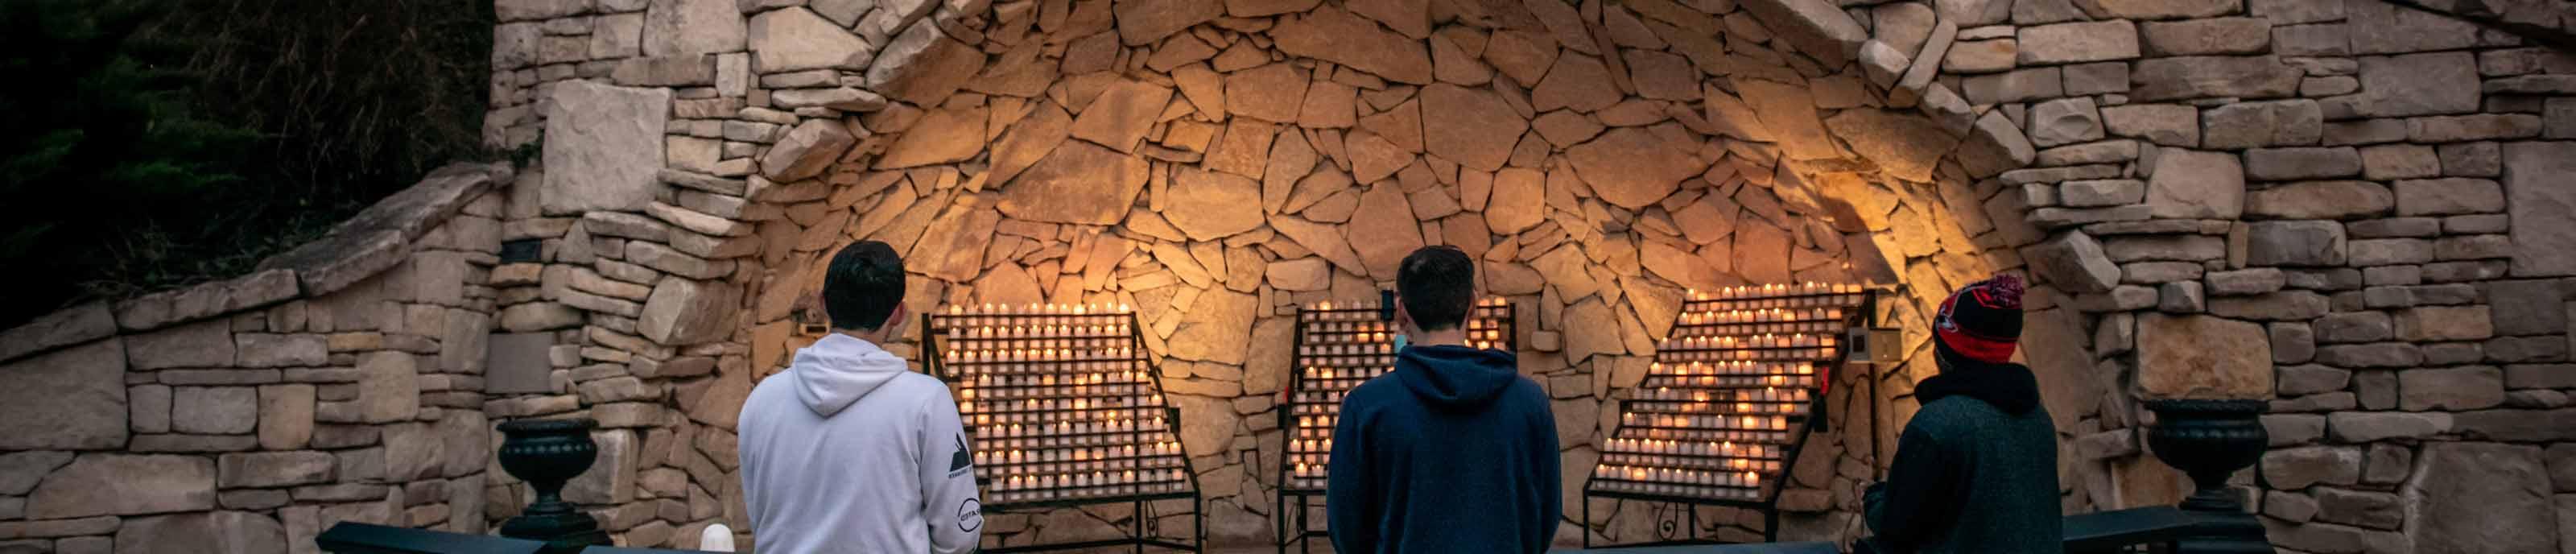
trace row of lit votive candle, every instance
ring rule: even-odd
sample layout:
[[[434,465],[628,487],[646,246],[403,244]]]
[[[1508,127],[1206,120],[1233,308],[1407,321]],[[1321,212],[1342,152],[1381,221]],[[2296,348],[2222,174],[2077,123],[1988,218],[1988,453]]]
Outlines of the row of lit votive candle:
[[[994,448],[1006,450],[1023,449],[1108,448],[1143,442],[1146,433],[1161,433],[1160,429],[1142,432],[1120,432],[1087,434],[1035,435],[1012,438],[998,438],[979,429],[973,432],[978,443],[987,443]],[[1024,427],[1023,432],[1042,431],[1042,423],[1031,423],[1032,427]]]
[[[1687,415],[1693,415],[1697,412],[1721,412],[1725,415],[1796,415],[1800,412],[1806,412],[1806,405],[1797,405],[1793,402],[1686,402],[1671,402],[1667,399],[1642,399],[1637,405],[1628,405],[1628,409],[1640,412],[1683,412]]]
[[[1161,494],[1181,492],[1187,485],[1183,482],[1161,482],[1131,485],[1119,485],[1072,489],[1055,489],[1019,492],[987,492],[986,497],[991,503],[998,504],[1063,500],[1076,500],[1088,498],[1145,494]]]
[[[1023,375],[978,375],[971,383],[976,387],[1018,387],[1074,385],[1135,384],[1145,382],[1145,376],[1141,371],[1128,370],[1124,371],[1095,371],[1079,373],[1050,373]]]
[[[1337,425],[1337,415],[1324,415],[1296,418],[1295,422],[1298,428],[1313,429],[1329,429]]]
[[[1648,375],[1782,375],[1786,374],[1809,375],[1815,370],[1810,363],[1801,362],[1718,361],[1714,362],[1665,363],[1660,361],[1650,363]]]
[[[1841,307],[1820,307],[1819,308],[1736,310],[1702,310],[1686,311],[1680,316],[1679,323],[1685,325],[1701,325],[1823,321],[1840,321],[1844,315]]]
[[[1642,386],[1649,387],[1726,388],[1774,387],[1792,386],[1807,387],[1809,378],[1794,378],[1783,376],[1649,376]]]
[[[1692,289],[1688,290],[1688,298],[1695,300],[1770,297],[1781,296],[1825,294],[1854,294],[1862,292],[1862,286],[1857,284],[1810,282],[1791,284],[1777,284],[1734,286],[1706,290]]]
[[[1130,306],[1123,303],[1113,305],[1104,303],[1095,304],[1091,303],[1076,304],[1034,303],[1018,305],[986,303],[978,305],[949,305],[948,315],[995,315],[1018,316],[1047,315],[1085,315],[1124,314],[1131,311]]]
[[[1787,430],[1787,422],[1784,416],[1738,415],[1690,415],[1652,414],[1645,420],[1655,427],[1742,430]],[[1640,420],[1638,412],[1631,411],[1622,414],[1622,423],[1626,425],[1638,425]]]
[[[1077,354],[1069,351],[1107,351],[1114,354],[1120,348],[1132,349],[1136,344],[1135,339],[1124,337],[1102,337],[1098,338],[1005,338],[982,341],[948,342],[940,345],[949,350],[968,351],[1001,351],[1024,350],[1035,352],[1040,351],[1054,351],[1058,354]]]
[[[1697,414],[1702,413],[1747,414],[1796,414],[1804,412],[1804,405],[1791,403],[1718,402],[1662,401],[1639,399],[1639,403],[1629,404],[1629,409],[1640,412]]]
[[[1391,355],[1396,350],[1391,342],[1375,341],[1350,344],[1311,344],[1301,345],[1297,355],[1306,356],[1351,356],[1374,355]]]
[[[1856,293],[1822,293],[1803,295],[1761,295],[1721,298],[1712,295],[1685,299],[1685,309],[1705,309],[1713,307],[1720,309],[1738,309],[1807,306],[1825,306],[1836,305],[1856,307],[1866,302],[1866,296]]]
[[[1739,471],[1748,471],[1771,474],[1781,471],[1781,464],[1779,460],[1736,457],[1665,454],[1603,453],[1600,463],[1626,466]]]
[[[1062,361],[963,363],[951,366],[952,370],[961,375],[1019,376],[1023,377],[1080,373],[1147,372],[1148,368],[1144,360],[1128,359],[1100,361]]]
[[[1730,403],[1735,402],[1805,402],[1809,399],[1807,390],[1802,388],[1724,389],[1713,390],[1703,389],[1690,389],[1676,390],[1665,387],[1643,388],[1634,391],[1633,398],[1639,400]]]
[[[1328,443],[1330,438],[1333,434],[1337,420],[1337,414],[1326,414],[1298,417],[1299,424],[1292,434],[1292,445],[1301,440],[1317,439],[1324,440]]]
[[[1326,437],[1316,438],[1294,439],[1289,442],[1289,451],[1296,453],[1327,453],[1331,451],[1333,439],[1327,433]]]
[[[1333,320],[1308,322],[1304,324],[1305,331],[1311,333],[1380,333],[1390,331],[1393,327],[1390,323],[1372,318],[1364,321],[1345,321]]]
[[[1126,419],[1075,422],[1062,420],[1046,423],[979,426],[975,434],[980,438],[1008,439],[1013,438],[1030,438],[1057,435],[1086,435],[1143,431],[1159,431],[1164,429],[1164,423],[1160,417],[1142,420]]]
[[[943,362],[954,363],[1027,362],[1034,361],[1110,361],[1127,360],[1133,358],[1133,348],[1128,346],[1081,348],[1068,347],[1064,348],[956,348],[952,346],[943,352]]]
[[[1719,456],[1757,458],[1776,458],[1780,454],[1777,446],[1758,444],[1743,444],[1721,441],[1686,441],[1628,438],[1613,438],[1607,440],[1606,451],[1614,453],[1698,456]]]
[[[1345,371],[1365,371],[1372,370],[1383,371],[1392,370],[1395,359],[1393,354],[1372,356],[1366,355],[1342,356],[1300,356],[1297,361],[1300,365],[1315,367],[1326,367],[1341,368]]]
[[[1072,385],[1050,388],[1004,388],[980,391],[972,386],[957,392],[959,400],[981,399],[999,401],[1056,398],[1073,398],[1078,402],[1074,409],[1084,409],[1081,398],[1105,396],[1115,397],[1139,395],[1150,393],[1152,389],[1140,383],[1108,385]]]
[[[1314,389],[1299,389],[1307,392],[1294,393],[1300,396],[1292,396],[1287,405],[1291,411],[1291,415],[1324,415],[1337,414],[1340,407],[1338,402],[1307,401],[1303,394],[1319,391],[1330,392],[1338,391],[1345,392],[1356,386],[1357,383],[1343,384],[1349,381],[1336,381],[1330,386]]]
[[[1068,324],[961,326],[948,328],[947,336],[952,339],[1002,339],[1035,337],[1054,338],[1077,337],[1124,337],[1129,334],[1128,323],[1115,323],[1086,325]]]
[[[1384,366],[1344,367],[1328,364],[1320,366],[1309,366],[1304,369],[1303,379],[1310,381],[1322,381],[1345,380],[1363,381],[1383,374],[1393,368]]]
[[[1732,360],[1743,361],[1763,360],[1776,361],[1803,360],[1831,360],[1837,355],[1837,349],[1829,347],[1793,348],[1758,350],[1749,349],[1733,350],[1712,349],[1700,350],[1677,349],[1658,352],[1658,357],[1667,361],[1698,361],[1707,362]]]
[[[1166,441],[1144,445],[1131,444],[1069,447],[1015,447],[982,440],[978,443],[988,443],[996,449],[980,450],[974,453],[975,463],[981,466],[1074,463],[1116,463],[1129,466],[1134,458],[1145,456],[1171,456],[1180,453],[1177,443]]]
[[[1337,303],[1330,301],[1320,301],[1310,305],[1310,309],[1323,311],[1338,310],[1372,310],[1378,308],[1378,302],[1371,300]],[[1478,307],[1506,306],[1507,304],[1503,297],[1489,297],[1479,298],[1473,306]]]
[[[1323,391],[1305,391],[1297,392],[1291,400],[1295,403],[1308,404],[1331,404],[1336,405],[1340,404],[1347,390],[1327,390]]]
[[[1322,456],[1317,454],[1318,461],[1297,460],[1292,462],[1292,477],[1308,479],[1322,479],[1328,476],[1329,464],[1321,460]]]
[[[1824,334],[1792,333],[1788,334],[1766,334],[1746,336],[1725,335],[1719,336],[1691,336],[1679,337],[1666,341],[1670,347],[1685,349],[1766,348],[1836,347],[1840,340],[1836,335]]]
[[[1721,324],[1690,326],[1676,326],[1672,332],[1674,337],[1699,336],[1749,336],[1767,334],[1789,334],[1798,333],[1821,334],[1840,334],[1846,327],[1840,322],[1800,322],[1794,323]]]
[[[1136,470],[1098,471],[1065,475],[1012,475],[1002,478],[1001,482],[992,484],[992,490],[1007,491],[1104,486],[1147,483],[1152,482],[1186,482],[1186,474],[1179,468],[1157,470],[1145,470],[1140,474]]]
[[[1595,478],[1623,480],[1635,482],[1683,484],[1717,487],[1759,488],[1763,479],[1759,473],[1751,471],[1710,471],[1601,464],[1594,469]]]
[[[1070,418],[1105,421],[1131,419],[1149,419],[1151,413],[1162,411],[1163,404],[1158,396],[1148,396],[1137,402],[1142,406],[1124,408],[1102,409],[1106,406],[1095,406],[1092,410],[1058,413],[1051,410],[1000,410],[972,411],[965,401],[960,403],[961,413],[970,415],[969,419],[978,426],[1043,423]]]
[[[1091,398],[1074,398],[1060,397],[981,401],[971,405],[964,401],[959,402],[960,413],[1001,412],[1054,412],[1060,410],[1074,410],[1082,413],[1065,414],[1061,417],[1092,417],[1109,418],[1121,413],[1136,411],[1142,408],[1162,406],[1159,397],[1151,395],[1132,395]]]

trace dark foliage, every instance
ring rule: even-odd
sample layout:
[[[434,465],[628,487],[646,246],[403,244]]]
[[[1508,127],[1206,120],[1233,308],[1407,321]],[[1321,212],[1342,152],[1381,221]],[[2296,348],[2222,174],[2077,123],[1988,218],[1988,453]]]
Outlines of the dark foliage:
[[[11,268],[0,287],[0,328],[78,301],[117,297],[244,273],[259,259],[312,238],[354,211],[407,185],[446,160],[488,157],[479,142],[488,86],[492,3],[472,0],[0,0],[0,95],[0,199],[0,267]]]

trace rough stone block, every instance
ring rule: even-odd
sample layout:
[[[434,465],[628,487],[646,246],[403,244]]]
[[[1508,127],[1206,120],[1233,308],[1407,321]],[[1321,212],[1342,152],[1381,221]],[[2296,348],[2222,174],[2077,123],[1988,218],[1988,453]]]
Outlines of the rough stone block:
[[[2397,214],[2405,216],[2446,215],[2502,212],[2506,209],[2506,199],[2503,190],[2497,182],[2488,179],[2468,178],[2442,178],[2438,179],[2414,179],[2398,180],[2393,183],[2397,201]]]
[[[2211,97],[2265,98],[2286,97],[2295,94],[2303,73],[2271,56],[2185,56],[2147,59],[2137,62],[2132,71],[2132,97],[2140,102]]]
[[[2202,113],[2202,146],[2214,149],[2234,149],[2260,147],[2309,145],[2319,143],[2323,129],[2322,113],[2316,101],[2308,99],[2233,103],[2211,108]]]
[[[2459,367],[2414,369],[2399,371],[2400,408],[2408,410],[2468,410],[2494,407],[2502,404],[2505,396],[2504,374],[2494,367]]]
[[[2331,266],[2346,263],[2346,240],[2343,226],[2334,222],[2318,221],[2266,221],[2249,224],[2246,250],[2248,264],[2268,266]]]
[[[0,449],[15,450],[42,449],[90,449],[117,448],[129,437],[128,387],[124,384],[126,355],[123,341],[110,338],[0,365],[0,375],[9,375],[9,386],[0,388]]]
[[[2404,520],[2408,536],[2418,545],[2444,545],[2451,552],[2498,553],[2547,551],[2555,541],[2549,482],[2540,447],[2484,443],[2434,443],[2425,445],[2416,476],[2400,487],[2400,492],[2412,506]]]
[[[2263,455],[2259,468],[2264,483],[2274,489],[2285,490],[2303,489],[2313,484],[2321,483],[2347,485],[2357,482],[2361,473],[2362,451],[2356,447],[2332,446],[2310,446],[2272,450]]]
[[[2054,284],[2074,292],[2103,292],[2120,282],[2120,267],[2105,256],[2100,244],[2088,235],[2078,232],[2067,232],[2027,249],[2025,257],[2033,266],[2034,270]]]
[[[2274,392],[2271,348],[2267,334],[2259,325],[2207,316],[2153,314],[2138,316],[2138,382],[2143,393],[2154,398],[2266,398]]]
[[[2395,438],[2426,438],[2449,431],[2454,423],[2453,416],[2447,413],[2431,412],[2339,412],[2328,415],[2328,429],[2335,440],[2352,443],[2363,443]]]
[[[2387,187],[2369,181],[2304,181],[2277,185],[2247,193],[2246,211],[2250,214],[2283,219],[2340,219],[2385,214],[2395,203],[2394,197]]]
[[[664,165],[663,134],[669,115],[670,91],[666,89],[621,87],[585,81],[569,81],[552,87],[544,146],[547,169],[540,197],[546,214],[574,214],[595,210],[637,210],[653,200],[662,188],[655,175]],[[690,0],[703,5],[708,0]]]
[[[2124,20],[2066,23],[2018,28],[2019,51],[2016,62],[2026,65],[2044,65],[2128,59],[2140,56],[2139,32],[2135,24]]]
[[[278,487],[330,482],[337,459],[329,453],[314,451],[293,451],[287,452],[230,453],[218,457],[218,485],[225,488],[258,487]]]
[[[241,554],[286,552],[288,542],[283,526],[276,520],[259,513],[231,511],[168,515],[128,520],[118,528],[114,538],[115,552],[122,554],[196,553]]]
[[[2235,156],[2227,153],[2180,150],[2160,151],[2154,166],[2156,170],[2149,181],[2146,199],[2155,217],[2177,219],[2235,219],[2243,214],[2246,172]]]
[[[250,433],[256,429],[259,406],[256,389],[249,387],[178,387],[173,390],[172,430],[183,433],[214,434],[237,434]]]
[[[200,456],[92,454],[79,457],[46,478],[28,497],[27,515],[35,519],[63,519],[105,515],[129,515],[212,509],[215,503],[216,469],[212,460]]]
[[[2176,56],[2222,54],[2261,54],[2269,43],[2275,22],[2256,17],[2229,17],[2175,21],[2158,21],[2139,23],[2137,31],[2146,54],[2157,56]]]

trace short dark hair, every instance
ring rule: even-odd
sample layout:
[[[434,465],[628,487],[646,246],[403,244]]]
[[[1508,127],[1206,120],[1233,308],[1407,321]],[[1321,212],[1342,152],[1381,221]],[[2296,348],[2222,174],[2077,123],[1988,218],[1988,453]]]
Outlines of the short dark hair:
[[[830,261],[825,274],[822,296],[825,310],[834,329],[851,330],[874,330],[882,327],[906,294],[906,280],[903,262],[889,245],[881,241],[867,240],[849,245],[837,252]]]
[[[1460,327],[1473,305],[1475,260],[1454,246],[1436,245],[1419,248],[1402,260],[1397,277],[1398,294],[1412,321],[1425,332]]]

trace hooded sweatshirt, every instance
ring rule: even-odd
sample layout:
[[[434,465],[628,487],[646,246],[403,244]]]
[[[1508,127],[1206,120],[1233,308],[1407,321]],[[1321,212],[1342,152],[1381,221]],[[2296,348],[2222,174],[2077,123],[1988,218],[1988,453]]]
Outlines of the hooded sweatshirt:
[[[1561,517],[1559,444],[1548,397],[1536,383],[1518,374],[1512,353],[1445,345],[1408,347],[1399,352],[1395,371],[1356,386],[1344,399],[1331,450],[1326,506],[1334,550],[1344,554],[1403,552],[1537,553],[1548,548]]]
[[[1902,432],[1888,479],[1865,492],[1865,513],[1877,551],[1886,554],[1926,553],[2053,554],[2062,551],[2062,511],[2057,478],[2057,445],[2053,420],[2041,402],[2034,374],[2022,364],[1971,362],[1935,341],[1940,373],[1921,382],[1914,391],[1922,406]]]
[[[976,548],[982,523],[969,447],[948,387],[933,377],[908,371],[906,361],[864,340],[835,333],[797,352],[788,370],[763,380],[747,398],[738,421],[742,478],[756,549],[764,554],[794,554],[828,552],[912,553],[957,553]]]

